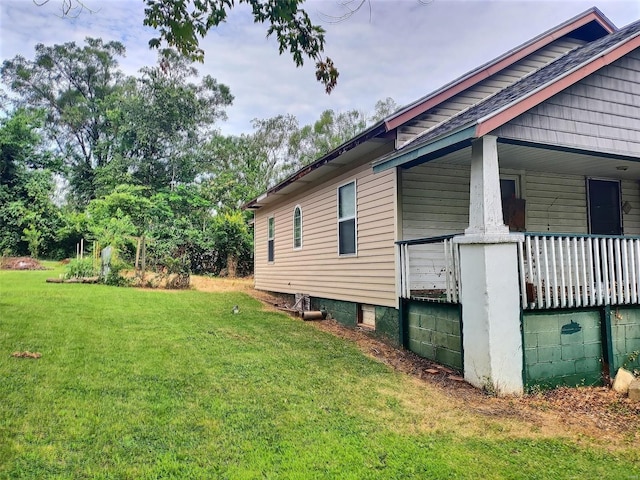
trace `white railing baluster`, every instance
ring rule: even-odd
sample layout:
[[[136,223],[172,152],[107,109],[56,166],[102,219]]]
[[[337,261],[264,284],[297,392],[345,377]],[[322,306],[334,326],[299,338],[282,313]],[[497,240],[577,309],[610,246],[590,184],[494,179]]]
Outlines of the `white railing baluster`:
[[[580,285],[580,270],[579,266],[578,245],[578,240],[575,236],[572,240],[574,269],[575,269],[575,285],[574,289],[573,296],[575,300],[575,304],[577,307],[581,306]]]
[[[602,306],[603,302],[602,280],[601,267],[601,257],[600,253],[601,249],[601,245],[598,239],[596,238],[593,243],[594,247],[595,278],[596,287],[597,295],[597,304]]]
[[[610,305],[617,304],[617,294],[615,272],[615,268],[614,243],[612,238],[607,239],[607,247],[609,267],[609,277]]]
[[[603,275],[604,287],[604,305],[611,305],[611,290],[609,260],[609,254],[608,256],[609,248],[609,243],[607,239],[601,238],[601,251]]]
[[[560,288],[560,306],[564,308],[567,304],[567,294],[566,287],[567,289],[565,273],[564,256],[562,237],[558,237],[558,246],[560,269],[561,281]]]
[[[637,276],[636,292],[638,296],[638,300],[640,301],[640,239],[634,239],[635,251],[636,268]]]
[[[533,263],[534,263],[531,246],[531,236],[526,236],[526,251],[528,267],[529,281],[532,287],[532,297],[536,297],[536,292],[535,288],[536,282],[534,277],[534,273],[533,269],[534,267]],[[533,303],[535,300],[535,298],[532,298],[530,303]]]
[[[637,303],[637,282],[636,267],[635,250],[635,246],[636,240],[632,239],[628,239],[628,244],[629,262],[628,264],[630,272],[629,288],[630,290],[630,302],[633,304]]]
[[[454,281],[453,290],[453,301],[457,303],[460,299],[460,247],[457,243],[453,243],[453,258],[455,265],[455,271],[456,277]]]
[[[540,246],[539,237],[535,235],[534,240],[534,248],[536,271],[536,276],[537,296],[536,294],[537,306],[539,308],[543,308],[544,294],[542,287],[542,271],[540,263]]]
[[[524,244],[520,241],[517,246],[518,259],[519,265],[520,282],[521,304],[523,309],[527,309],[526,282],[525,278],[524,255]]]
[[[593,249],[592,240],[589,236],[587,239],[587,251],[588,265],[589,287],[588,295],[589,301],[589,305],[594,306],[596,301],[595,290],[594,278],[593,271],[594,273],[593,257]]]
[[[544,262],[544,278],[545,282],[544,287],[545,306],[548,308],[552,305],[551,300],[551,290],[549,270],[549,260],[547,244],[549,239],[542,237],[543,254]]]
[[[630,301],[630,288],[629,281],[630,283],[629,274],[629,263],[628,244],[626,239],[623,239],[621,243],[622,255],[623,268],[624,286],[624,303],[629,305]]]
[[[620,239],[616,238],[614,246],[615,246],[616,275],[617,297],[617,304],[621,304],[624,303],[624,295],[623,280],[621,258]]]
[[[406,276],[404,258],[404,250],[405,246],[402,244],[398,245],[399,253],[399,257],[400,279],[399,283],[400,293],[400,298],[406,298],[405,293],[405,288]]]
[[[549,240],[551,247],[551,252],[552,274],[553,281],[552,288],[552,297],[554,308],[559,306],[558,294],[559,296],[558,287],[558,281],[556,257],[556,248],[555,250],[556,237],[550,237]]]
[[[580,248],[582,263],[582,302],[583,306],[588,306],[588,293],[587,289],[588,285],[587,278],[587,265],[585,253],[585,244],[584,237],[580,237]]]
[[[450,263],[449,240],[444,240],[443,244],[444,248],[445,262],[445,272],[446,288],[446,292],[447,302],[451,302],[451,277],[452,271],[450,267]]]
[[[573,290],[573,263],[571,259],[572,258],[571,251],[571,241],[569,237],[566,237],[566,246],[568,265],[568,270],[567,274],[568,280],[568,293],[569,307],[574,307],[575,297]]]

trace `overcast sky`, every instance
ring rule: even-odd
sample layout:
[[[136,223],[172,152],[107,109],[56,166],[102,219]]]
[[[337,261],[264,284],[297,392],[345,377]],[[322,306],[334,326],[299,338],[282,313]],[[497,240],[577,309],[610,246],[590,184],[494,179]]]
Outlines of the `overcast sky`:
[[[205,63],[199,67],[201,73],[211,75],[229,86],[235,98],[233,106],[227,109],[229,120],[219,125],[223,133],[236,134],[250,131],[252,118],[267,118],[286,113],[294,114],[303,125],[316,120],[322,111],[329,108],[340,111],[356,108],[371,113],[377,100],[391,97],[400,105],[408,104],[483,63],[595,5],[619,28],[640,18],[640,0],[612,1],[528,1],[374,0],[346,21],[334,23],[323,20],[323,15],[341,16],[340,0],[312,0],[303,5],[315,21],[321,23],[327,31],[326,55],[333,59],[340,73],[338,85],[332,95],[326,95],[322,86],[315,81],[313,64],[297,69],[289,55],[279,56],[275,40],[265,38],[266,26],[253,24],[246,6],[237,7],[226,23],[211,32],[201,45],[205,51]],[[4,60],[19,55],[33,59],[35,45],[40,42],[49,45],[73,41],[81,44],[86,36],[122,41],[128,52],[120,64],[125,73],[134,74],[143,66],[155,63],[157,53],[148,49],[148,41],[155,31],[143,26],[143,0],[83,0],[92,12],[85,10],[75,18],[61,18],[60,11],[63,0],[50,0],[48,4],[38,7],[33,0],[0,0],[0,59]]]

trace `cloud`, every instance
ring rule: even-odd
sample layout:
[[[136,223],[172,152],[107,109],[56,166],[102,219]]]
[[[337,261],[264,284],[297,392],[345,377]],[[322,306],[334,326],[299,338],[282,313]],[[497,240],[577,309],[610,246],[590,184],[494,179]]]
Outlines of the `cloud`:
[[[340,72],[338,87],[329,97],[316,81],[312,61],[297,69],[289,54],[279,55],[275,38],[265,39],[267,26],[253,23],[249,9],[243,5],[236,6],[225,23],[210,32],[201,44],[205,52],[205,63],[199,66],[200,74],[209,74],[229,86],[235,98],[234,105],[228,109],[229,120],[220,126],[225,133],[237,134],[251,130],[251,120],[289,113],[295,115],[301,124],[312,123],[326,109],[342,110],[355,109],[372,111],[377,100],[392,97],[400,105],[412,102],[463,74],[592,6],[594,0],[557,2],[535,1],[460,1],[436,0],[425,5],[416,0],[375,0],[371,2],[371,15],[366,7],[341,23],[328,23],[322,14],[337,14],[339,9],[337,0],[307,1],[304,6],[315,22],[321,22],[326,31],[326,54],[334,60]],[[155,63],[157,53],[148,49],[148,41],[154,34],[153,30],[143,26],[144,4],[141,0],[85,0],[92,13],[85,11],[73,19],[60,19],[59,10],[62,0],[53,0],[39,8],[30,0],[1,0],[0,5],[0,57],[7,59],[19,54],[30,58],[36,43],[52,44],[73,41],[80,43],[88,36],[124,42],[128,54],[119,64],[126,74],[134,74],[143,66]],[[599,2],[602,11],[619,27],[640,19],[640,3],[631,0]]]

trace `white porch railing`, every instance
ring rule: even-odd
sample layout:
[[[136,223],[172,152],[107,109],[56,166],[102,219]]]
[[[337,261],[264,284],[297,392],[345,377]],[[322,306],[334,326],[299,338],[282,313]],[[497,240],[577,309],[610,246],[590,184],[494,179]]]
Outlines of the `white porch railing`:
[[[525,241],[518,246],[522,305],[524,309],[568,308],[604,305],[637,304],[640,298],[640,238],[584,235],[540,234],[525,234]]]
[[[459,234],[441,236],[401,241],[397,242],[399,259],[399,290],[398,294],[400,298],[415,298],[453,303],[459,302],[460,275],[459,248],[453,241],[453,237]]]

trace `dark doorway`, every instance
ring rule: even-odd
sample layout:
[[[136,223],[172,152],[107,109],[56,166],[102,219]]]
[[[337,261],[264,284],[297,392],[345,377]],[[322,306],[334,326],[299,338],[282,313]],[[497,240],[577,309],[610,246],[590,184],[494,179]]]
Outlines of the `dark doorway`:
[[[589,215],[589,231],[591,234],[604,235],[622,235],[620,181],[608,180],[587,179],[587,188]]]

